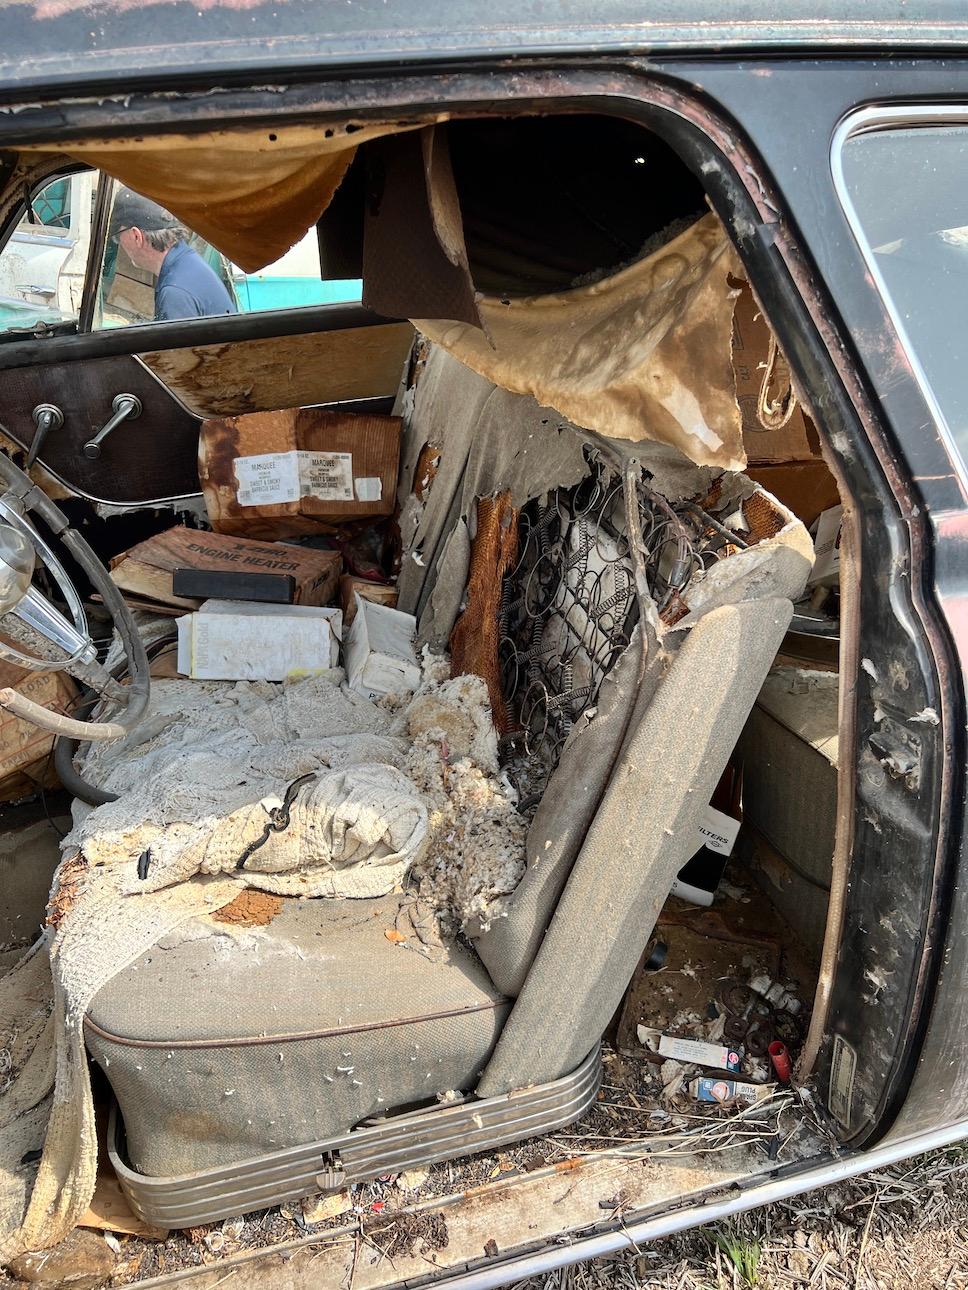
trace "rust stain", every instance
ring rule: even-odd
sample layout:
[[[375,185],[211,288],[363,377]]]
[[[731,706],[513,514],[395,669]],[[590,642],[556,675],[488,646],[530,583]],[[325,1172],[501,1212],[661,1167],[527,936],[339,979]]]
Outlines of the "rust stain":
[[[419,502],[423,502],[434,482],[440,463],[441,450],[439,446],[426,442],[420,451],[414,473],[414,482],[413,493]]]
[[[413,328],[405,322],[338,331],[311,333],[145,353],[139,356],[189,409],[203,416],[230,416],[396,393],[402,368],[413,339]]]
[[[237,484],[234,466],[235,460],[240,454],[237,417],[212,418],[205,424],[205,432],[200,439],[199,474],[203,490],[206,485],[214,489],[227,488],[234,494]],[[277,450],[273,444],[267,451]]]
[[[55,501],[73,498],[77,495],[69,488],[60,483],[54,476],[50,474],[40,462],[36,462],[27,472],[32,481],[39,486],[46,496]],[[0,431],[0,450],[12,460],[20,469],[24,470],[27,454],[23,447]]]
[[[499,732],[505,734],[511,727],[512,721],[503,692],[498,654],[500,609],[504,579],[513,566],[518,554],[518,527],[519,511],[511,505],[511,492],[504,492],[496,498],[480,498],[477,505],[477,533],[473,541],[467,590],[467,606],[451,633],[452,675],[475,674],[482,677],[486,683],[494,722]]]
[[[276,895],[255,889],[246,889],[231,902],[212,915],[214,921],[235,925],[254,926],[266,926],[281,912],[284,903],[282,898]]]
[[[748,538],[751,545],[775,537],[783,526],[784,521],[783,517],[765,494],[757,492],[742,502],[743,515],[750,527]]]
[[[79,852],[63,862],[58,871],[56,885],[47,907],[46,923],[56,931],[71,912],[83,888],[89,867],[83,855]]]

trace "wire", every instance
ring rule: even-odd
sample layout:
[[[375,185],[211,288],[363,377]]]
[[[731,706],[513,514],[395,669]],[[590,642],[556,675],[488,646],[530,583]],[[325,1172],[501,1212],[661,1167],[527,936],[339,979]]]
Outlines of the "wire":
[[[597,702],[602,681],[630,643],[636,622],[642,622],[640,684],[648,662],[649,636],[643,625],[655,613],[668,624],[676,622],[688,608],[683,598],[692,580],[721,558],[749,544],[692,500],[671,503],[651,487],[639,460],[613,456],[602,447],[587,452],[588,475],[575,487],[559,488],[525,506],[520,515],[518,558],[502,584],[498,617],[501,684],[512,718],[522,729],[523,751],[552,771],[577,720]]]

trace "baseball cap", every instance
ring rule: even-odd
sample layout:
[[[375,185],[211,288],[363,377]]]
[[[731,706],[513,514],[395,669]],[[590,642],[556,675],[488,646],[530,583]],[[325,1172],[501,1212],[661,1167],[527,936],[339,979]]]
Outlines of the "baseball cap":
[[[137,227],[146,232],[154,232],[177,227],[181,224],[175,216],[157,204],[128,188],[123,188],[116,194],[109,231],[111,237],[115,238],[122,232],[131,227]]]

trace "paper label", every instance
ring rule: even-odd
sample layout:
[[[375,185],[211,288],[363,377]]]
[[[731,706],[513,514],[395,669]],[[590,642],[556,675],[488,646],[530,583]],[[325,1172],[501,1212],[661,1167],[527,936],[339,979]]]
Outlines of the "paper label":
[[[700,845],[725,856],[730,856],[740,828],[740,822],[711,806],[706,806],[698,828]]]
[[[774,1086],[756,1085],[739,1081],[703,1077],[691,1083],[690,1088],[695,1098],[700,1101],[722,1103],[735,1098],[748,1104],[753,1104],[770,1093]]]
[[[357,499],[362,502],[380,501],[382,497],[382,479],[378,477],[361,477],[354,480]]]
[[[234,465],[238,486],[237,499],[240,506],[262,506],[293,502],[309,495],[323,501],[353,501],[352,453],[344,453],[295,450],[291,452],[262,454],[237,458]]]
[[[813,569],[808,579],[810,585],[823,582],[834,583],[839,580],[840,551],[843,505],[838,505],[823,512],[819,518],[814,540],[815,560]]]
[[[237,500],[240,506],[262,506],[297,501],[300,495],[298,462],[296,452],[273,453],[237,458],[233,464],[238,484]]]
[[[857,1058],[855,1049],[839,1035],[834,1037],[829,1084],[829,1107],[840,1123],[846,1128],[851,1128],[852,1100]]]
[[[735,1050],[708,1042],[663,1035],[660,1039],[658,1051],[661,1056],[689,1064],[695,1064],[733,1071],[740,1070],[740,1054]]]
[[[299,465],[300,496],[311,496],[324,501],[340,501],[349,502],[354,501],[352,467],[352,454],[331,452],[299,451]]]
[[[316,675],[334,668],[338,661],[338,632],[342,623],[339,610],[311,607],[263,605],[248,607],[235,602],[209,601],[203,609],[178,620],[178,668],[181,673],[199,679],[283,681],[292,676]]]

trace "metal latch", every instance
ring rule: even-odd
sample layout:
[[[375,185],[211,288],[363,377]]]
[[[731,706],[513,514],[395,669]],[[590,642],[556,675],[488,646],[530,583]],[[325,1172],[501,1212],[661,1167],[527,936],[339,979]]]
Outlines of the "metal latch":
[[[320,1191],[341,1190],[345,1184],[346,1174],[339,1159],[328,1153],[322,1157],[326,1165],[315,1177],[316,1186]]]

